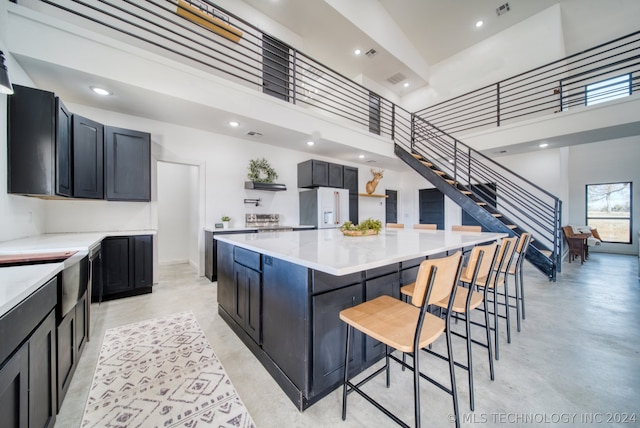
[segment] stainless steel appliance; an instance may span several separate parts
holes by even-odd
[[[319,187],[311,189],[299,191],[300,208],[299,206],[300,218],[300,224],[305,225],[312,225],[318,228],[335,228],[339,227],[345,222],[349,220],[349,198],[348,189]]]
[[[287,231],[291,231],[294,229],[290,226],[281,226],[279,222],[280,221],[279,214],[245,214],[245,226],[249,228],[256,228],[260,232]]]

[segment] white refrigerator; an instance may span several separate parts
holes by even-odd
[[[300,213],[300,225],[313,225],[319,229],[324,228],[335,228],[339,227],[345,222],[349,220],[349,198],[348,189],[319,187],[299,191]]]

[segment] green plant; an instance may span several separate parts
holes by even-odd
[[[348,230],[352,231],[359,230],[359,231],[374,230],[378,233],[382,228],[382,222],[379,220],[375,220],[370,218],[361,222],[357,225],[355,225],[350,221],[345,222],[340,228],[340,230]]]
[[[250,181],[256,182],[273,183],[274,180],[278,178],[278,175],[274,169],[270,166],[268,161],[264,158],[259,159],[254,159],[250,160],[248,177]]]
[[[231,219],[230,217],[225,215],[226,216],[222,216],[221,219],[221,221],[230,221]]]

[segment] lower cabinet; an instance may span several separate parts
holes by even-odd
[[[261,285],[260,254],[251,251],[236,247],[234,257],[233,306],[233,311],[232,316],[243,328],[256,343],[261,344],[261,331],[260,327],[261,323]]]
[[[57,329],[57,410],[59,410],[65,397],[85,344],[87,337],[88,322],[86,301],[87,297],[87,292],[85,292],[82,298],[78,300],[76,306],[58,323]]]
[[[369,301],[383,295],[388,295],[395,298],[400,298],[400,277],[397,271],[379,277],[365,280],[365,300]],[[385,350],[385,346],[380,342],[368,336],[365,339],[365,353],[364,358],[367,363],[372,363],[384,356]]]
[[[17,306],[0,318],[0,383],[0,426],[15,428],[49,428],[54,426],[57,410],[56,369],[56,336],[55,313],[57,278],[54,278]]]
[[[153,247],[153,235],[136,235],[128,236],[107,237],[102,242],[101,256],[102,264],[102,273],[101,290],[93,290],[92,301],[107,300],[152,292],[153,271],[152,267]]]

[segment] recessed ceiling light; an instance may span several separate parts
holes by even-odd
[[[358,157],[361,159],[364,159],[365,157],[365,155],[364,154],[360,154]]]
[[[237,127],[239,126],[239,122],[235,121],[230,121],[229,124],[229,126],[233,127]]]
[[[542,143],[538,145],[540,146],[538,147],[543,148],[548,147],[549,144],[547,143]]]
[[[409,82],[405,82],[403,86],[405,87],[405,88],[409,86]]]
[[[306,145],[307,144],[308,146],[312,146],[316,143],[313,141],[307,141]]]
[[[91,86],[90,89],[94,92],[100,95],[105,96],[113,94],[109,91],[105,89],[98,87]]]
[[[475,23],[475,27],[478,28],[482,27],[484,24],[485,23],[481,20],[480,20]]]
[[[361,54],[361,50],[359,49],[355,49],[354,52],[355,55],[359,55]]]

